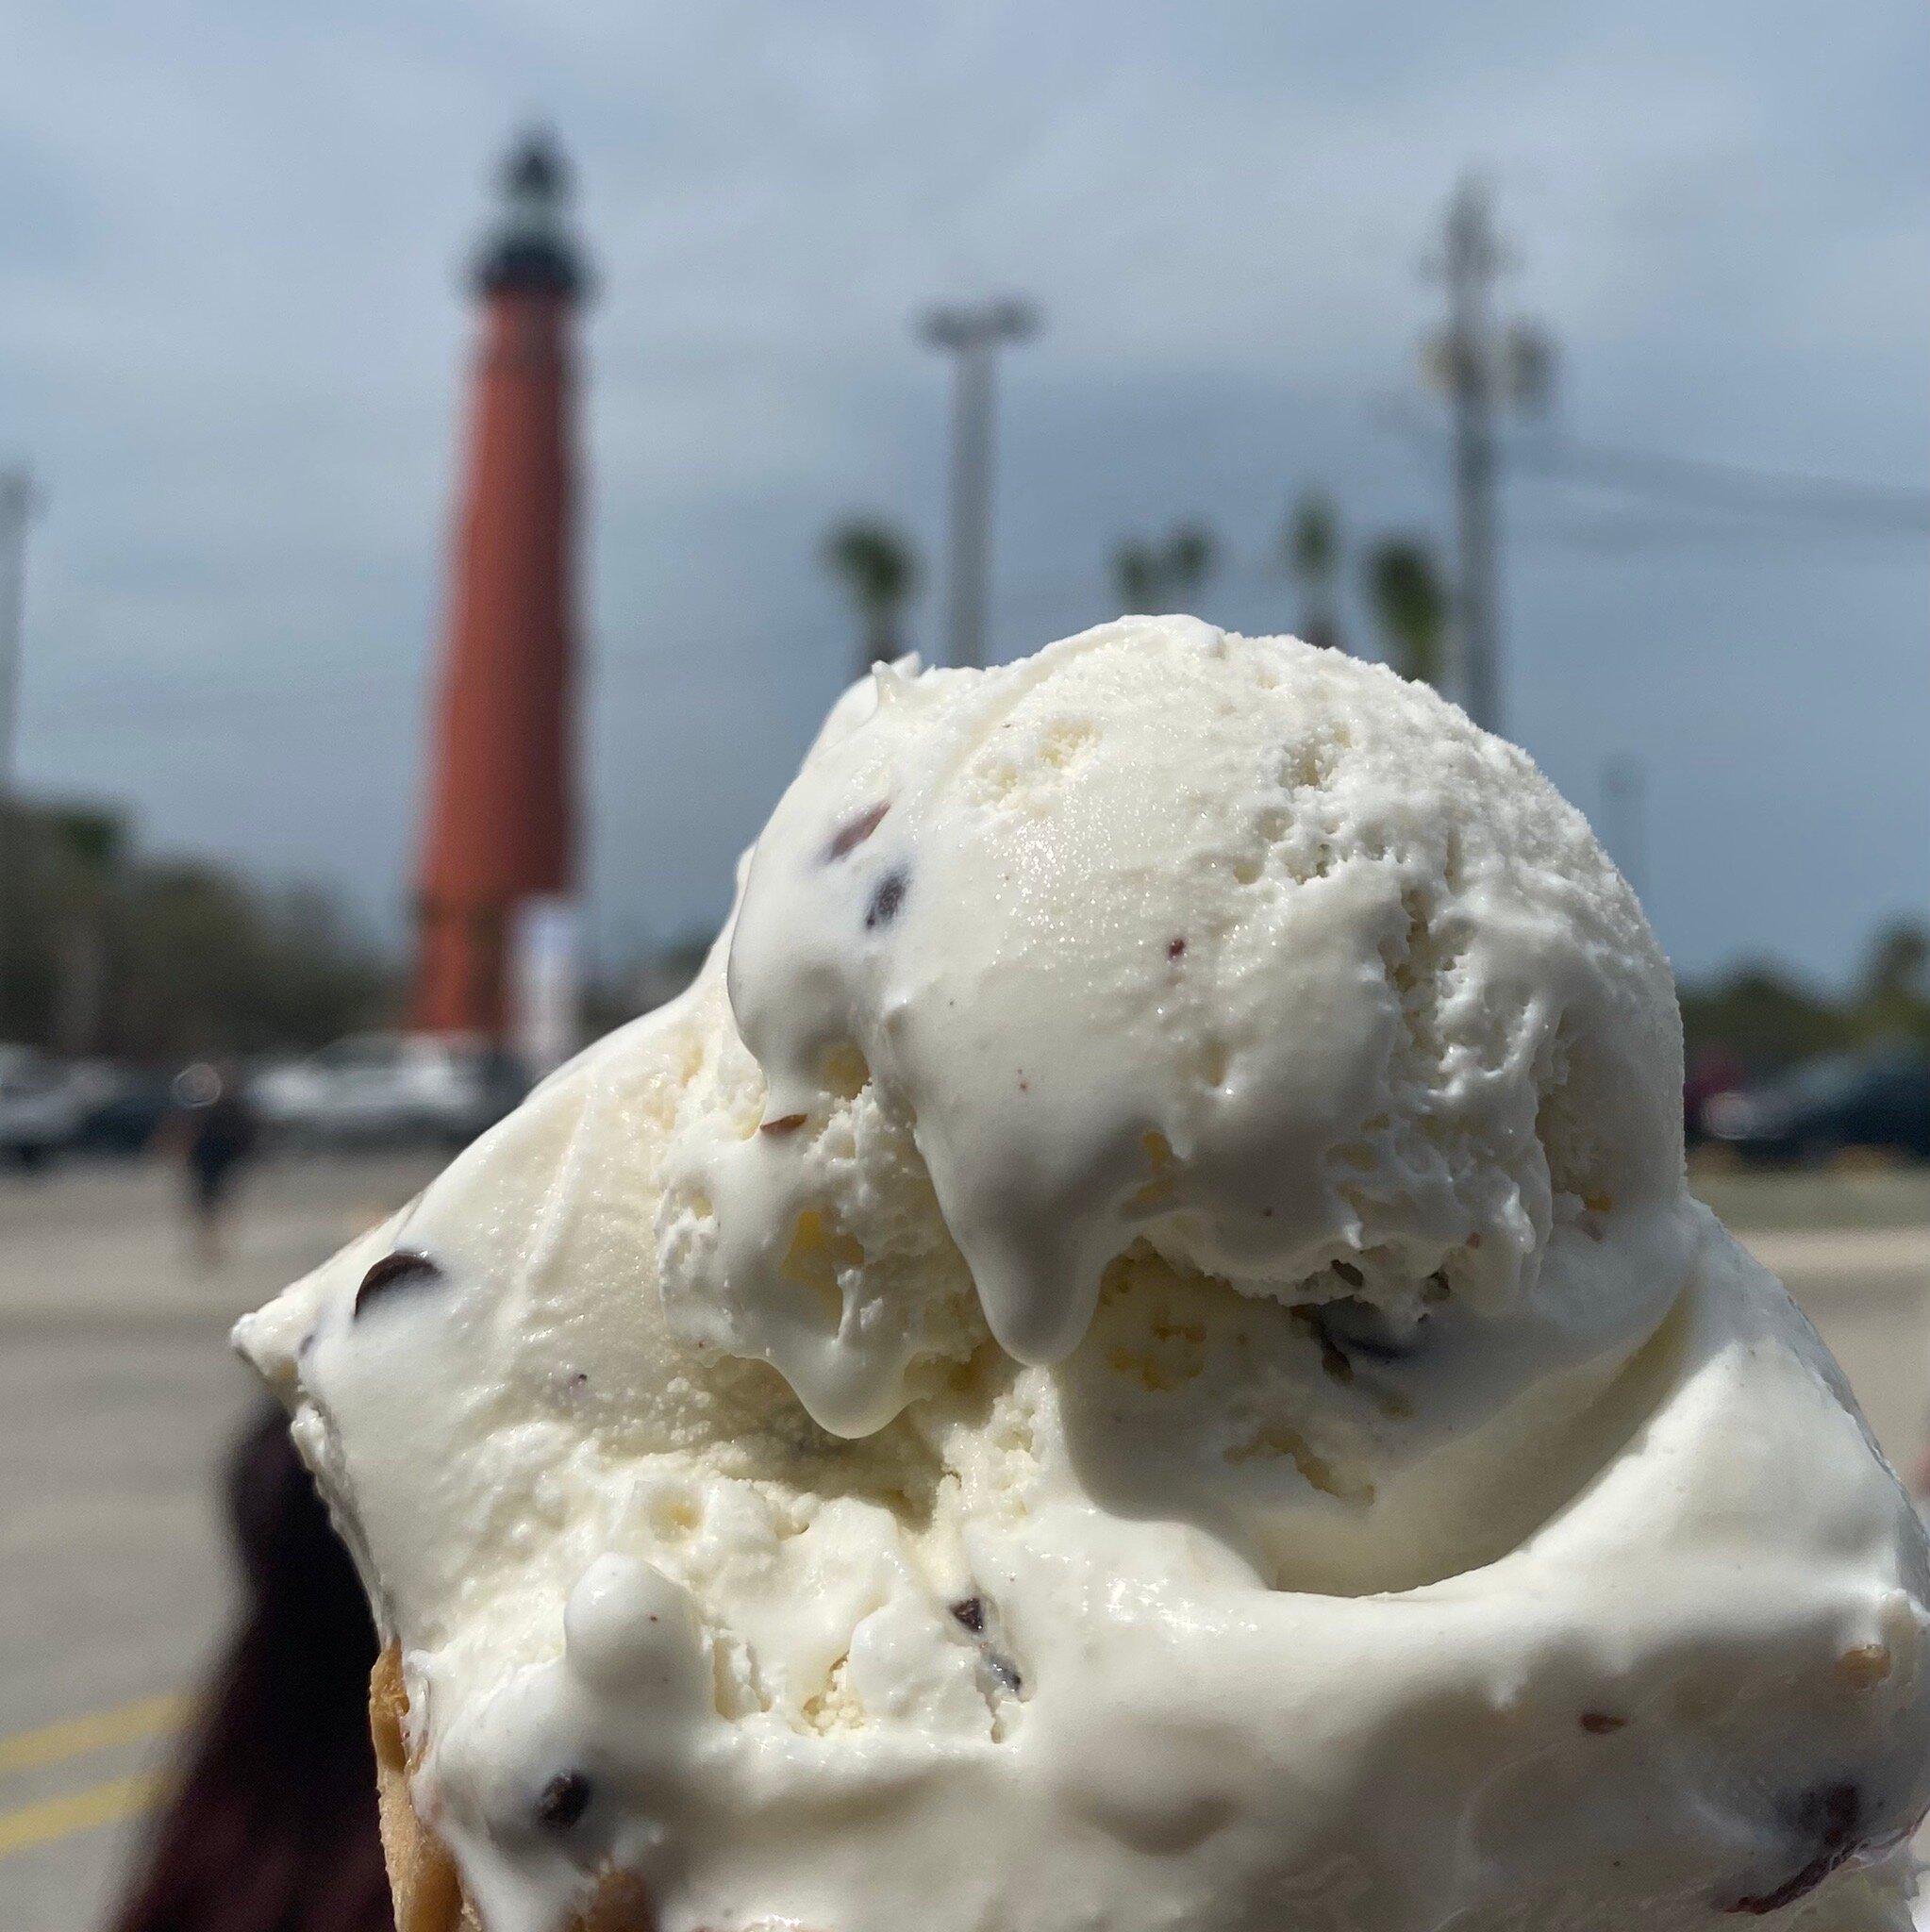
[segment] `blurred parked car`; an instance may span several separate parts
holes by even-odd
[[[25,1170],[41,1166],[71,1142],[85,1105],[84,1092],[70,1071],[25,1047],[0,1044],[0,1159]]]
[[[150,1148],[161,1125],[174,1110],[173,1083],[169,1075],[143,1071],[108,1068],[94,1070],[92,1079],[83,1086],[83,1104],[71,1141],[76,1153],[132,1158]]]
[[[1765,1161],[1809,1162],[1847,1148],[1881,1150],[1930,1159],[1930,1058],[1905,1053],[1870,1056],[1835,1056],[1813,1061],[1777,1079],[1709,1098],[1704,1109],[1704,1124],[1711,1139],[1749,1158]]]
[[[305,1058],[260,1070],[251,1085],[251,1100],[265,1128],[275,1139],[309,1145],[374,1145],[428,1140],[462,1144],[507,1112],[521,1098],[524,1084],[509,1058],[485,1041],[458,1037],[371,1033],[347,1037]]]

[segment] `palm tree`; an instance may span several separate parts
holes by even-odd
[[[1164,569],[1153,546],[1136,538],[1122,541],[1113,555],[1113,574],[1123,611],[1137,613],[1153,613],[1163,600]]]
[[[1216,561],[1216,546],[1210,532],[1200,525],[1182,525],[1174,529],[1167,543],[1164,575],[1175,602],[1183,606],[1190,602],[1210,574]]]
[[[1181,525],[1162,543],[1135,538],[1123,541],[1114,552],[1113,572],[1123,608],[1151,614],[1187,604],[1211,573],[1217,559],[1217,548],[1211,533],[1202,525]]]
[[[855,518],[834,527],[824,541],[822,555],[825,566],[849,592],[861,623],[857,674],[862,677],[875,661],[890,661],[902,655],[901,622],[904,608],[917,589],[920,574],[917,556],[908,540],[882,520]]]
[[[1930,1045],[1930,926],[1910,919],[1894,919],[1879,929],[1871,942],[1851,1008],[1852,1024],[1858,1034],[1871,1040],[1895,1041],[1916,1036]]]
[[[1390,660],[1406,678],[1438,685],[1444,667],[1442,647],[1447,619],[1447,599],[1443,581],[1430,547],[1423,539],[1396,536],[1382,539],[1370,549],[1363,567],[1367,599],[1390,647]]]
[[[1282,543],[1288,567],[1300,585],[1303,596],[1302,634],[1306,641],[1327,648],[1340,648],[1341,640],[1337,612],[1337,580],[1341,552],[1338,516],[1332,498],[1317,487],[1304,491],[1290,511]]]

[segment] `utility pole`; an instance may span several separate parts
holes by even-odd
[[[4,813],[12,792],[12,764],[17,729],[24,602],[25,533],[35,496],[27,473],[22,467],[0,471],[0,813]]]
[[[13,758],[17,722],[24,608],[25,532],[35,499],[29,476],[24,468],[0,469],[0,1021],[4,1016],[19,894],[16,885],[17,855],[12,849],[14,810]]]
[[[956,355],[950,465],[947,607],[947,660],[955,666],[976,666],[983,662],[989,573],[994,400],[994,354],[999,345],[1024,341],[1038,331],[1040,318],[1033,305],[1009,297],[971,305],[941,306],[929,310],[920,322],[920,336],[930,345]]]
[[[1483,183],[1470,175],[1457,187],[1448,205],[1441,253],[1427,268],[1446,288],[1448,313],[1444,329],[1425,345],[1425,372],[1449,399],[1457,565],[1452,597],[1462,701],[1475,723],[1496,733],[1505,730],[1501,665],[1496,411],[1500,407],[1539,407],[1550,388],[1551,356],[1545,338],[1523,323],[1497,325],[1491,286],[1509,259],[1494,234],[1489,195]]]

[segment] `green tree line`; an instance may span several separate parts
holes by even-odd
[[[1847,990],[1839,993],[1807,984],[1771,963],[1746,963],[1720,975],[1683,986],[1680,995],[1687,1048],[1692,1064],[1698,1057],[1722,1053],[1755,1072],[1771,1072],[1820,1055],[1886,1046],[1912,1046],[1930,1053],[1930,925],[1902,918],[1881,927],[1871,941],[1861,966]]]
[[[393,1002],[393,969],[326,891],[314,887],[265,887],[214,862],[149,857],[134,851],[122,819],[105,808],[14,803],[0,819],[0,1039],[59,1053],[159,1063],[214,1052],[254,1053],[308,1048],[382,1017]]]

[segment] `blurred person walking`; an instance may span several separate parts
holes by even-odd
[[[256,1117],[247,1100],[239,1070],[231,1063],[199,1062],[184,1071],[174,1085],[176,1111],[167,1130],[183,1166],[187,1208],[198,1257],[205,1268],[219,1268],[225,1259],[226,1221],[234,1184],[242,1166],[254,1151],[258,1138]]]
[[[108,1932],[391,1932],[391,1906],[377,1824],[374,1763],[367,1719],[368,1681],[378,1648],[356,1573],[289,1439],[286,1416],[267,1405],[247,1424],[230,1455],[225,1487],[244,1592],[241,1614],[183,1748],[169,1797],[157,1814]]]

